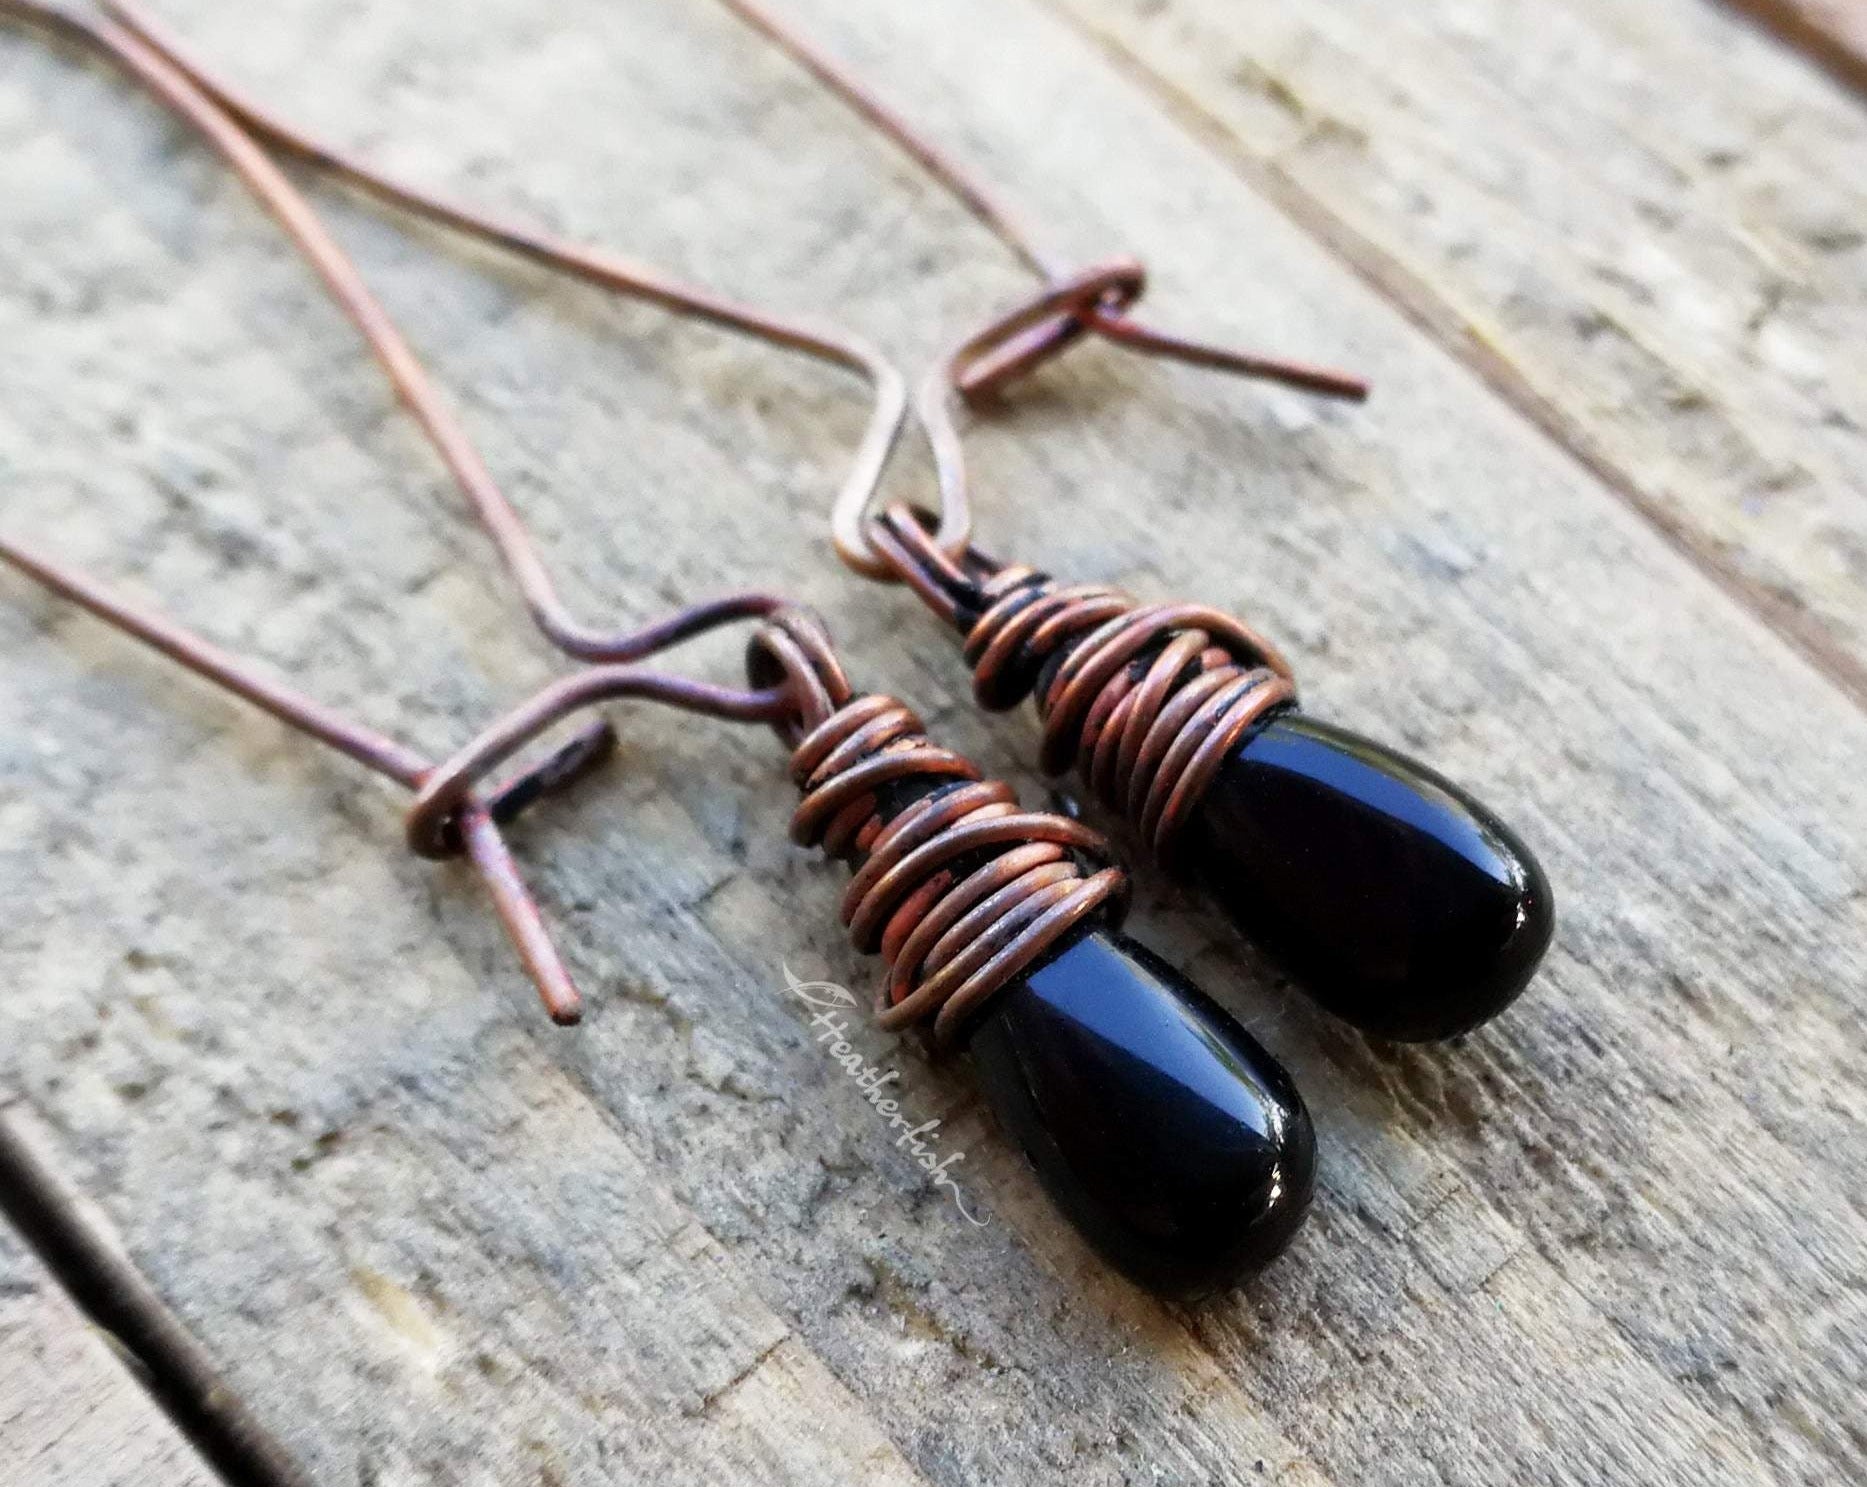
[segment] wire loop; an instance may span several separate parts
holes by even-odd
[[[1134,824],[1153,855],[1171,866],[1177,834],[1232,747],[1271,712],[1296,701],[1289,663],[1268,640],[1232,616],[1199,604],[1148,604],[1112,587],[1064,584],[1027,566],[1003,566],[972,548],[956,564],[931,543],[923,514],[896,504],[878,518],[877,545],[898,572],[962,633],[977,702],[987,710],[1006,710],[1032,696],[1044,728],[1039,763],[1047,774],[1061,775],[1074,764],[1096,798]]]
[[[1010,785],[985,779],[972,761],[929,740],[917,715],[894,698],[853,692],[816,617],[794,608],[774,615],[755,633],[748,654],[748,674],[755,687],[783,683],[793,708],[779,730],[792,746],[792,774],[804,796],[790,824],[793,839],[847,863],[854,871],[840,915],[858,951],[881,954],[890,970],[878,998],[877,1022],[890,1031],[929,1020],[936,1044],[950,1045],[991,996],[1018,979],[1077,928],[1095,920],[1118,925],[1127,908],[1130,882],[1098,832],[1059,813],[1022,810]]]

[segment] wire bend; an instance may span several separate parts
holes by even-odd
[[[1369,395],[1367,381],[1350,373],[1223,346],[1164,330],[1140,320],[1130,312],[1145,288],[1145,272],[1135,259],[1116,258],[1078,269],[1046,250],[1029,220],[998,189],[937,144],[863,82],[854,72],[759,0],[721,0],[728,9],[777,46],[949,190],[1044,283],[1036,293],[964,340],[924,379],[915,408],[936,465],[940,495],[937,541],[950,558],[962,551],[951,535],[970,529],[970,498],[953,401],[1001,389],[1090,334],[1132,351],[1238,375],[1276,382],[1322,396],[1358,401]],[[844,556],[859,572],[872,573],[876,545],[871,527],[857,563]]]

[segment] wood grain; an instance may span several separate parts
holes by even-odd
[[[1867,986],[1867,717],[1587,465],[1285,212],[1070,23],[1027,0],[877,7],[798,0],[795,13],[1049,218],[1072,250],[1138,250],[1156,270],[1160,314],[1372,372],[1381,395],[1353,412],[1087,350],[1034,383],[973,440],[989,543],[1068,574],[1234,606],[1287,645],[1315,710],[1416,750],[1499,806],[1537,846],[1558,887],[1561,930],[1546,972],[1518,1010],[1455,1048],[1369,1046],[1307,1011],[1207,909],[1151,884],[1134,925],[1254,1025],[1306,1088],[1325,1147],[1318,1213],[1298,1248],[1258,1283],[1203,1309],[1165,1309],[1112,1279],[1053,1215],[957,1069],[864,1035],[942,1132],[989,1227],[975,1232],[926,1186],[783,999],[783,968],[869,985],[834,925],[835,875],[782,842],[793,795],[769,736],[628,711],[612,772],[529,816],[518,840],[593,1003],[579,1032],[546,1027],[465,875],[401,856],[389,792],[14,583],[0,608],[0,879],[17,919],[0,946],[0,1075],[26,1091],[160,1290],[319,1482],[732,1481],[1834,1482],[1863,1467],[1863,991]],[[426,748],[446,748],[551,669],[431,462],[328,307],[237,188],[153,111],[89,66],[0,33],[0,256],[23,269],[0,299],[0,470],[7,520]],[[963,213],[742,28],[705,6],[487,0],[442,30],[399,8],[314,0],[263,13],[177,0],[164,13],[281,106],[412,173],[779,304],[836,315],[914,365],[1025,281]],[[947,738],[1026,782],[1030,721],[973,714],[957,656],[907,598],[841,578],[816,521],[862,417],[842,383],[472,251],[320,189],[338,229],[457,395],[586,609],[630,615],[745,582],[781,583],[822,608],[860,676],[908,695]],[[719,643],[692,664],[726,676],[737,658]]]
[[[1867,374],[1852,349],[1867,330],[1867,179],[1857,167],[1867,144],[1867,115],[1856,98],[1732,14],[1697,0],[1633,7],[1595,0],[1541,9],[1532,24],[1504,0],[1456,5],[1235,6],[1222,0],[1053,0],[1173,111],[1323,237],[1513,403],[1581,459],[1857,697],[1867,698]]]

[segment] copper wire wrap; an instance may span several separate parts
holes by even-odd
[[[1066,585],[1029,567],[1002,565],[974,549],[952,560],[935,544],[919,514],[896,504],[878,518],[871,539],[903,579],[962,634],[978,703],[988,710],[1007,710],[1031,696],[1044,727],[1039,763],[1046,774],[1061,775],[1074,764],[1098,800],[1130,821],[1153,856],[1171,867],[1176,836],[1230,750],[1260,720],[1297,697],[1288,662],[1269,641],[1235,618],[1202,604],[1147,604],[1119,590],[1095,585]]]
[[[991,997],[1026,972],[1077,928],[1095,921],[1118,925],[1128,908],[1129,880],[1100,833],[1059,813],[1023,810],[1008,783],[985,779],[972,761],[929,740],[914,712],[890,696],[854,693],[819,622],[804,610],[784,609],[759,627],[750,645],[747,672],[761,690],[781,681],[797,704],[796,714],[778,730],[792,747],[791,772],[804,796],[791,821],[791,837],[849,865],[854,872],[840,915],[858,951],[882,954],[889,971],[878,1001],[877,1022],[889,1031],[930,1020],[936,1045],[948,1046]]]

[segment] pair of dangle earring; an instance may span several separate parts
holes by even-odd
[[[841,916],[859,950],[880,953],[890,968],[877,1019],[890,1029],[924,1024],[937,1046],[967,1046],[1002,1124],[1015,1135],[1060,1206],[1111,1261],[1140,1282],[1173,1294],[1204,1291],[1264,1265],[1287,1245],[1308,1210],[1314,1179],[1312,1122],[1286,1072],[1235,1020],[1162,961],[1120,932],[1130,881],[1097,831],[1057,812],[1022,810],[1012,789],[927,737],[913,711],[887,695],[856,692],[819,621],[776,595],[751,591],[695,605],[632,633],[582,623],[562,605],[528,533],[410,347],[316,215],[258,142],[289,146],[420,212],[609,286],[869,375],[876,410],[844,491],[844,507],[866,508],[905,410],[899,379],[857,342],[707,295],[600,253],[570,247],[403,187],[302,139],[215,83],[134,10],[114,5],[119,20],[91,23],[34,0],[0,0],[0,13],[42,23],[110,57],[225,157],[282,227],[359,329],[492,538],[541,632],[583,668],[545,687],[440,762],[333,710],[163,617],[121,600],[86,576],[9,539],[0,539],[0,561],[210,680],[413,792],[405,824],[410,848],[431,859],[464,855],[477,871],[549,1014],[560,1024],[578,1020],[582,1001],[505,839],[504,828],[541,795],[565,790],[610,753],[615,737],[607,721],[586,722],[543,759],[499,775],[512,760],[594,705],[629,697],[731,721],[769,724],[789,749],[791,774],[802,794],[790,833],[852,869]],[[750,620],[746,687],[726,687],[646,668],[639,663],[700,631]]]

